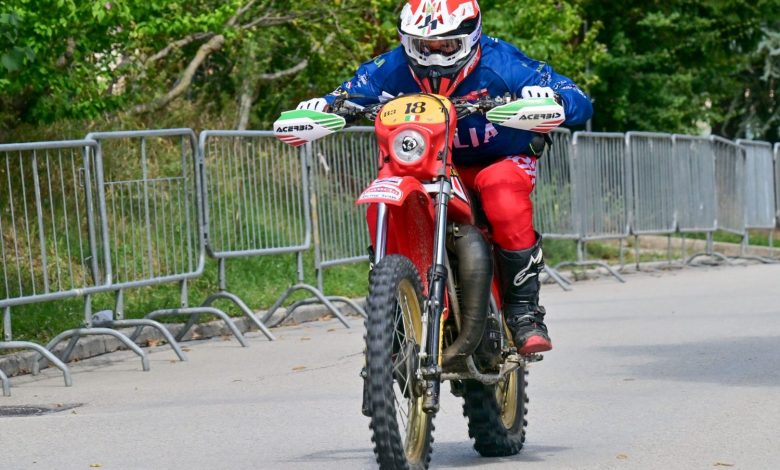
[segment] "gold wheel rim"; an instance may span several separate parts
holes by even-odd
[[[418,461],[423,458],[427,439],[427,431],[430,417],[422,409],[422,397],[415,397],[413,387],[410,387],[408,377],[414,373],[406,367],[406,384],[403,388],[396,379],[395,395],[397,415],[399,424],[405,428],[404,448],[407,459],[411,461]],[[422,338],[422,329],[421,310],[417,295],[412,283],[404,278],[399,284],[396,296],[395,333],[398,337],[401,352],[408,351],[410,347],[419,346]],[[399,330],[403,330],[403,336],[399,335]],[[396,361],[396,368],[400,361]],[[417,364],[412,365],[415,369]]]
[[[511,429],[515,425],[517,418],[518,382],[520,379],[520,368],[510,373],[503,382],[499,382],[496,387],[496,399],[500,407],[501,417],[501,421],[506,429]]]

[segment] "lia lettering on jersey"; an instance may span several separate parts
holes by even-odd
[[[455,148],[476,148],[484,144],[486,144],[499,133],[491,122],[486,123],[482,137],[477,133],[477,128],[472,127],[468,129],[468,136],[461,137],[460,132],[456,133],[453,144]]]

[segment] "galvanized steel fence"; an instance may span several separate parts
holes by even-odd
[[[377,174],[377,150],[372,128],[353,128],[296,150],[276,141],[270,131],[205,131],[197,138],[190,129],[103,133],[95,133],[80,141],[0,145],[0,292],[4,337],[0,349],[32,349],[62,370],[67,386],[72,382],[65,363],[81,335],[112,335],[141,356],[144,369],[149,369],[146,354],[134,342],[143,326],[159,329],[182,360],[187,358],[177,344],[202,314],[220,316],[243,345],[247,343],[230,317],[211,304],[221,298],[235,303],[252,324],[273,340],[266,323],[294,290],[305,289],[314,297],[288,306],[288,313],[304,303],[321,302],[348,327],[333,301],[342,301],[363,312],[351,299],[325,296],[323,274],[331,266],[367,261],[370,241],[362,209],[354,201]],[[700,232],[708,236],[706,255],[724,257],[712,251],[712,234],[720,229],[746,237],[748,229],[773,229],[780,218],[780,144],[675,135],[637,132],[617,133],[570,132],[561,128],[552,133],[554,144],[540,160],[533,221],[544,237],[577,241],[577,259],[557,265],[601,265],[622,282],[620,273],[602,261],[587,259],[586,243],[593,240],[619,239],[622,267],[623,243],[630,236]],[[293,253],[297,260],[298,283],[285,291],[262,318],[227,288],[225,265],[228,259]],[[45,347],[31,342],[14,341],[11,326],[12,307],[67,298],[84,298],[84,327],[62,332]],[[179,283],[181,301],[178,307],[149,312],[143,319],[125,320],[124,290],[166,283]],[[202,275],[208,256],[218,263],[219,288],[199,307],[188,306],[188,282]],[[175,338],[154,318],[181,314],[190,318]],[[115,309],[93,314],[91,304],[93,294],[114,293]],[[317,287],[304,283],[303,257],[312,252]],[[58,343],[70,337],[69,344],[59,358],[52,353]],[[554,269],[547,272],[566,289],[569,282]],[[136,331],[128,337],[115,328],[135,325]],[[4,395],[9,393],[9,379],[0,371]]]
[[[89,133],[87,139],[97,142],[95,154],[97,201],[100,217],[100,237],[108,253],[106,263],[113,276],[111,283],[99,291],[115,294],[114,310],[106,310],[92,314],[92,292],[85,295],[84,326],[64,331],[47,343],[46,349],[53,351],[61,341],[70,340],[61,357],[67,363],[80,337],[92,335],[106,335],[114,337],[139,356],[144,370],[150,369],[147,354],[133,342],[143,328],[150,327],[158,330],[182,362],[188,358],[166,327],[153,319],[169,311],[152,312],[142,319],[125,319],[124,295],[126,290],[174,282],[180,282],[182,294],[182,307],[186,309],[186,282],[201,275],[204,267],[203,244],[200,232],[202,206],[195,134],[189,129]],[[120,327],[137,327],[129,337],[116,329]],[[37,373],[39,362],[33,364],[33,373]],[[195,311],[180,311],[194,315],[202,313]],[[179,332],[178,340],[187,332]]]
[[[307,290],[321,302],[348,328],[348,324],[341,314],[319,290],[304,282],[303,255],[312,246],[312,228],[310,204],[311,192],[308,161],[311,153],[303,149],[295,149],[275,139],[272,132],[254,131],[205,131],[200,135],[200,145],[204,168],[206,221],[204,229],[209,255],[219,261],[219,291],[207,298],[206,305],[222,298],[233,302],[248,316],[254,317],[251,309],[242,299],[227,290],[225,263],[227,259],[241,257],[291,253],[297,255],[298,283],[287,289],[261,319],[253,322],[270,340],[274,337],[265,325],[274,313],[295,290]]]
[[[768,229],[769,246],[773,241],[773,234],[776,223],[776,206],[775,185],[773,179],[766,176],[774,174],[774,158],[772,145],[768,142],[737,140],[736,143],[746,150],[745,186],[746,210],[746,229]],[[742,243],[746,246],[749,242],[749,235],[747,232]]]
[[[673,184],[676,189],[674,193],[677,228],[681,233],[694,232],[714,232],[717,228],[717,196],[715,184],[715,159],[712,140],[705,137],[695,137],[683,135],[674,135],[672,139],[674,152],[674,173]]]
[[[776,216],[779,224],[780,222],[780,142],[775,144],[774,149],[774,165],[775,194]]]
[[[46,348],[30,341],[14,341],[12,327],[12,307],[28,304],[53,301],[97,292],[110,285],[112,281],[107,243],[100,243],[98,224],[100,205],[96,205],[99,176],[94,175],[100,170],[95,164],[95,151],[98,143],[93,140],[83,140],[0,145],[0,264],[2,268],[3,281],[0,285],[0,306],[3,312],[4,337],[0,344],[0,349],[31,349],[38,352],[63,371],[65,382],[68,387],[72,382],[68,367]],[[7,378],[3,378],[5,394],[9,394]]]

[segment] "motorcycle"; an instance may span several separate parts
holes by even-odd
[[[512,336],[502,318],[500,283],[495,273],[489,231],[479,221],[479,206],[463,185],[451,160],[457,119],[479,112],[496,125],[545,133],[563,122],[564,110],[552,97],[513,100],[508,97],[453,99],[431,94],[404,94],[383,103],[360,107],[349,100],[356,98],[345,94],[336,99],[329,113],[302,109],[284,112],[274,125],[275,136],[290,145],[302,145],[343,129],[347,122],[363,117],[374,120],[379,152],[378,176],[360,195],[356,203],[368,205],[367,220],[372,243],[367,306],[363,411],[370,419],[375,453],[380,469],[428,469],[432,451],[433,418],[439,409],[442,381],[450,381],[452,393],[464,399],[464,412],[475,448],[482,456],[505,456],[519,453],[525,439],[527,365],[543,358],[539,355],[521,356],[512,342]]]

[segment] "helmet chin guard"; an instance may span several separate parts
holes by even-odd
[[[477,47],[474,52],[469,62],[459,70],[454,71],[442,70],[437,67],[416,67],[410,63],[409,65],[413,77],[420,87],[423,92],[438,94],[444,96],[449,97],[473,70],[478,63],[481,56],[481,48]]]

